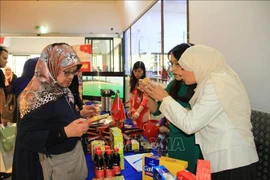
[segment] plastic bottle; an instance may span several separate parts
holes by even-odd
[[[114,148],[113,161],[113,168],[115,176],[120,176],[121,174],[120,160],[120,156],[118,147],[116,147]]]
[[[107,149],[106,151],[107,157],[105,162],[106,164],[105,176],[108,178],[110,178],[114,176],[113,165],[113,156],[112,151],[111,149]]]
[[[95,154],[94,152],[94,159],[93,157],[94,163],[95,167],[96,166],[97,158],[98,154],[97,156],[97,150],[101,150],[101,147],[100,146],[96,146],[94,150]]]
[[[96,152],[97,155],[95,163],[95,175],[98,180],[100,178],[103,179],[105,175],[104,172],[104,162],[102,154],[102,150],[99,150],[99,148]]]
[[[107,163],[106,165],[107,159],[107,150],[111,148],[109,147],[111,146],[107,145],[105,147],[104,157],[104,161],[105,167],[106,169]]]

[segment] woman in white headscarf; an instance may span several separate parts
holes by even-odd
[[[196,139],[196,143],[200,145],[204,159],[210,160],[212,176],[212,180],[252,180],[256,179],[256,163],[258,159],[253,135],[251,131],[252,127],[250,120],[251,111],[248,96],[238,76],[227,64],[221,53],[215,49],[200,45],[195,45],[185,51],[179,61],[179,63],[182,68],[182,79],[188,85],[197,83],[197,87],[193,96],[190,101],[193,110],[188,110],[184,108],[171,97],[168,94],[162,87],[152,84],[143,86],[146,93],[153,98],[162,101],[160,111],[176,126],[188,134],[195,133]]]
[[[11,69],[11,67],[7,66],[5,68],[5,87],[7,92],[10,93],[11,88],[14,81],[17,77],[16,74],[13,73]]]

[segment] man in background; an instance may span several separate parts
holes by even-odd
[[[4,104],[5,96],[6,98],[5,85],[5,76],[2,70],[0,70],[0,116],[2,113],[2,109]],[[0,68],[4,68],[6,65],[8,61],[8,52],[4,47],[0,46]]]
[[[7,123],[8,122],[3,122],[1,117],[2,111],[5,101],[6,96],[5,87],[5,76],[2,70],[0,69],[0,126],[3,125],[5,126]],[[8,52],[4,47],[0,46],[0,68],[3,68],[5,67],[8,61]],[[0,169],[0,180],[5,179],[11,176],[11,173],[9,173],[1,172],[2,170]],[[0,156],[2,156],[2,154],[0,151]]]

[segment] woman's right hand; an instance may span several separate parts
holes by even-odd
[[[68,138],[73,137],[80,137],[89,129],[89,125],[86,120],[87,119],[80,118],[76,120],[75,120],[69,124],[65,127],[64,128],[66,134]]]

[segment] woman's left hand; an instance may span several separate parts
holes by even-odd
[[[80,114],[83,118],[84,117],[90,118],[94,116],[99,115],[99,114],[96,107],[92,105],[86,105],[86,107],[85,105],[81,111],[80,110]]]
[[[153,84],[154,83],[149,83],[148,85],[144,87],[144,91],[146,94],[154,99],[161,101],[166,97],[170,95],[164,90],[164,88],[162,86]]]
[[[136,121],[138,118],[140,114],[137,112],[135,112],[132,116],[132,118],[131,116],[132,121]]]

